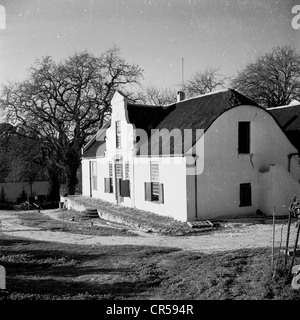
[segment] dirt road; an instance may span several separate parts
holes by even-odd
[[[132,245],[155,246],[173,247],[188,250],[210,253],[220,251],[241,249],[245,248],[272,247],[272,224],[229,223],[223,228],[208,234],[193,236],[184,236],[178,237],[162,236],[154,234],[140,233],[140,237],[100,236],[94,236],[74,234],[65,232],[40,230],[40,229],[29,227],[22,225],[20,220],[15,212],[11,211],[0,211],[0,220],[2,224],[0,227],[0,238],[1,234],[32,239],[42,241],[58,242],[63,243],[89,245]],[[276,223],[276,230],[275,245],[279,247],[281,236],[281,229],[283,230],[282,237],[282,245],[285,244],[287,226],[286,223]],[[46,210],[41,213],[57,219],[58,210]],[[296,232],[296,228],[292,224],[291,231],[291,238],[290,245],[293,246]]]

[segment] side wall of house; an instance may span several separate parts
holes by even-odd
[[[290,179],[290,175],[285,169],[280,166],[276,165],[271,165],[268,171],[260,173],[259,182],[260,180],[260,193],[259,202],[260,208],[264,213],[268,215],[272,215],[275,207],[275,215],[284,215],[288,214],[288,206],[291,202],[292,196],[296,195],[300,196],[300,184],[294,179]]]
[[[89,160],[87,159],[82,159],[82,195],[85,196],[90,196],[90,181],[89,164]]]
[[[268,170],[270,164],[278,165],[284,169],[289,177],[293,180],[292,175],[288,172],[288,154],[296,153],[297,151],[291,144],[272,117],[265,111],[259,108],[252,106],[240,106],[226,112],[217,119],[197,143],[202,143],[204,138],[204,171],[197,174],[197,211],[198,219],[255,214],[261,202],[266,199],[262,196],[259,200],[259,175],[260,171]],[[238,149],[238,121],[250,121],[250,154],[239,154]],[[251,183],[252,206],[240,206],[240,184]],[[286,181],[287,185],[291,181]]]
[[[165,157],[167,158],[156,158],[134,158],[134,204],[136,208],[156,213],[165,216],[172,217],[178,220],[185,221],[187,220],[186,191],[186,163],[185,158],[181,157],[173,158]],[[163,186],[163,203],[145,200],[145,182],[151,182],[150,171],[150,161],[157,161],[159,168],[159,181]]]
[[[147,157],[141,158],[136,157],[129,159],[129,167],[130,197],[123,197],[119,205],[136,208],[166,216],[172,217],[178,220],[187,221],[186,194],[187,194],[185,181],[186,177],[186,165],[184,157],[172,158],[151,158]],[[82,183],[84,196],[90,196],[90,183],[89,162],[96,161],[97,169],[97,188],[93,189],[92,183],[92,197],[98,198],[113,203],[117,203],[116,196],[116,177],[115,169],[113,169],[113,192],[109,193],[105,192],[105,178],[109,178],[109,162],[114,164],[113,159],[103,158],[97,158],[93,159],[84,159],[82,163],[83,177]],[[145,183],[151,182],[150,171],[150,165],[151,161],[157,162],[159,167],[159,183],[163,184],[163,204],[156,201],[148,201],[145,197]],[[122,169],[125,173],[125,168]]]

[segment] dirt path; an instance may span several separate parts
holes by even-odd
[[[171,237],[152,234],[140,233],[141,237],[99,236],[94,236],[74,234],[65,232],[51,231],[47,231],[22,225],[20,220],[15,212],[11,211],[0,211],[0,220],[2,224],[0,227],[0,234],[8,235],[16,237],[22,237],[42,241],[58,242],[63,243],[89,245],[132,245],[155,246],[173,247],[185,250],[199,251],[209,253],[218,251],[233,250],[245,248],[272,247],[272,224],[229,223],[226,229],[217,230],[209,234],[194,236]],[[281,228],[282,224],[276,224],[276,246],[280,246]],[[57,219],[55,210],[46,210],[41,213]],[[291,246],[293,246],[296,232],[296,228],[292,224],[291,231]],[[286,238],[286,224],[284,224],[283,231],[283,246]]]

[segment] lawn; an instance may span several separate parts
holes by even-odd
[[[81,220],[81,213],[74,211],[62,211],[59,217],[64,220],[55,220],[34,210],[34,211],[23,212],[18,215],[22,219],[22,224],[30,227],[34,227],[43,230],[71,232],[72,233],[89,235],[106,236],[137,236],[137,234],[132,232],[125,226],[113,227],[106,225],[105,221],[98,218],[85,220]],[[68,220],[74,218],[74,222]]]
[[[275,278],[273,280],[270,260],[271,256],[271,249],[249,249],[211,254],[206,254],[167,248],[132,246],[76,245],[35,241],[10,237],[2,234],[0,244],[0,264],[6,268],[7,276],[7,291],[0,292],[0,299],[17,300],[23,299],[30,300],[94,300],[137,299],[149,300],[156,299],[162,300],[167,299],[191,300],[200,299],[210,300],[229,299],[249,299],[253,300],[270,299],[300,299],[300,294],[291,290],[291,278],[285,280],[281,262]]]

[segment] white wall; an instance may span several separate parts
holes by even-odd
[[[5,183],[0,183],[0,193],[3,187],[4,188],[5,196],[6,200],[10,202],[16,202],[17,200],[21,195],[23,190],[24,188],[24,190],[28,196],[31,196],[31,190],[29,182],[9,182]],[[37,181],[32,184],[32,194],[33,196],[38,195],[49,195],[50,191],[50,183],[47,181]]]
[[[82,195],[86,196],[90,196],[90,181],[89,164],[89,160],[87,159],[82,159]]]
[[[300,186],[298,182],[292,178],[290,173],[280,166],[272,165],[269,170],[260,174],[260,196],[259,202],[265,214],[269,215],[273,215],[273,208],[275,208],[276,215],[287,215],[289,212],[288,208],[292,201],[292,196],[297,195],[299,200],[300,192]]]
[[[287,170],[288,166],[288,154],[297,152],[273,119],[267,112],[259,108],[252,106],[240,106],[226,112],[217,119],[206,132],[204,136],[204,171],[198,175],[197,182],[197,209],[198,219],[214,218],[225,216],[232,216],[254,214],[259,207],[259,171],[265,168],[268,168],[270,164],[276,164]],[[250,154],[238,154],[238,121],[251,121],[251,139]],[[240,207],[239,191],[241,183],[251,183],[252,191],[252,206],[248,207]]]
[[[179,157],[175,160],[172,158],[136,158],[129,159],[130,167],[129,171],[131,188],[130,189],[130,197],[124,197],[120,205],[131,207],[135,207],[139,209],[153,212],[162,215],[172,217],[179,220],[187,221],[186,192],[186,163],[184,157]],[[145,193],[144,182],[150,182],[150,160],[159,161],[159,182],[164,184],[164,204],[153,202],[145,201]],[[104,192],[104,179],[109,177],[109,158],[97,158],[97,191],[93,190],[93,197],[101,199],[112,203],[116,203],[115,189],[116,190],[115,172],[113,172],[114,193],[110,194]],[[94,160],[84,160],[82,165],[83,175],[83,195],[90,196],[89,189],[89,167],[88,162]],[[125,174],[125,162],[123,170]]]
[[[185,221],[187,220],[187,204],[186,191],[186,162],[184,157],[167,158],[159,157],[154,157],[152,158],[143,158],[142,161],[138,158],[134,158],[134,171],[135,183],[134,181],[135,189],[134,193],[135,198],[134,203],[136,208],[153,212],[165,216],[173,217],[178,220]],[[150,160],[159,162],[159,182],[164,184],[164,202],[163,204],[147,201],[145,201],[145,193],[144,182],[150,182]]]

